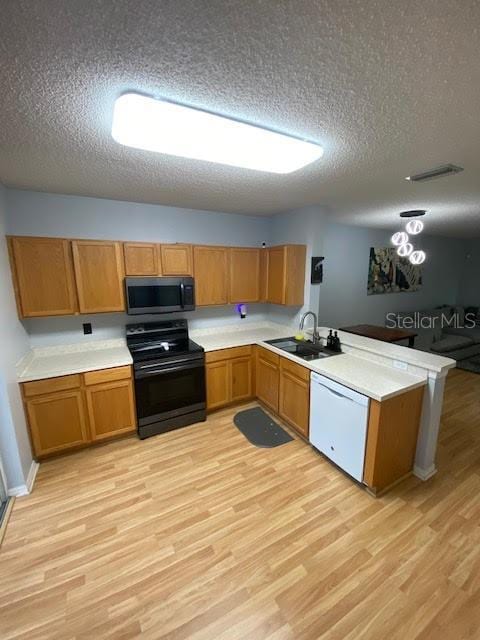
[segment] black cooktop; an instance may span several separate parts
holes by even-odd
[[[131,324],[126,326],[127,340],[127,345],[135,362],[147,360],[199,353],[204,351],[202,347],[189,339],[187,320],[177,320],[175,321],[162,321],[149,323]]]

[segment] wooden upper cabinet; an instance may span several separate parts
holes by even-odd
[[[250,248],[235,248],[229,249],[230,257],[230,281],[229,286],[230,298],[230,302],[238,303],[243,302],[258,302],[260,298],[260,249]]]
[[[157,246],[156,244],[146,243],[124,243],[123,248],[124,252],[125,270],[125,275],[130,276],[154,276],[160,274]]]
[[[228,291],[228,249],[224,247],[206,246],[194,246],[194,266],[196,306],[209,305],[216,305],[227,304],[229,300]]]
[[[267,301],[275,304],[292,305],[302,305],[304,300],[306,250],[306,245],[283,245],[276,247],[268,248],[267,282]]]
[[[165,276],[189,276],[193,275],[192,246],[187,244],[163,244],[159,246],[161,265],[161,273]]]
[[[10,237],[9,242],[9,247],[12,271],[17,299],[19,314],[24,317],[32,317],[74,314],[77,310],[70,241],[64,239],[33,237]]]
[[[264,248],[260,250],[260,262],[259,267],[260,271],[259,280],[260,281],[259,288],[259,302],[267,302],[267,294],[268,284],[267,280],[268,266],[268,249]]]
[[[85,240],[73,240],[72,245],[80,313],[89,313],[121,311],[125,309],[123,277],[122,245],[118,242]]]
[[[267,301],[276,304],[284,304],[285,270],[285,254],[284,247],[273,247],[268,249],[267,282]]]

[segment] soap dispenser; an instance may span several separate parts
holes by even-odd
[[[340,337],[339,339],[337,331],[334,332],[333,341],[333,350],[337,352],[340,352],[341,350]]]
[[[327,343],[326,345],[327,349],[333,349],[333,341],[334,339],[332,330],[330,329],[327,339]]]

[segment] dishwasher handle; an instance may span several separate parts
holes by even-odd
[[[369,402],[369,398],[365,395],[316,372],[312,372],[311,377],[312,393],[314,390],[314,385],[319,385],[327,391],[341,399],[349,400],[357,404],[364,406],[368,406]]]
[[[348,400],[352,402],[356,401],[352,398],[346,395],[344,395],[327,386],[323,384],[318,382],[317,384],[318,384],[328,391],[330,393],[342,399]]]

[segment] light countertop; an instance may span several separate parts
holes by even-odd
[[[252,344],[259,345],[346,386],[373,399],[381,401],[415,388],[426,385],[427,380],[427,372],[423,375],[416,375],[374,362],[365,357],[358,357],[350,352],[315,361],[306,361],[266,343],[264,341],[295,335],[295,328],[271,323],[242,328],[231,328],[227,326],[221,328],[192,331],[190,337],[207,351],[217,350]],[[378,343],[380,347],[384,344]]]
[[[80,373],[88,371],[104,369],[132,364],[132,357],[126,345],[125,338],[105,341],[93,341],[77,344],[46,347],[32,349],[17,365],[17,382],[25,382]]]
[[[253,344],[262,346],[307,368],[379,401],[384,400],[409,390],[426,384],[429,371],[442,371],[456,364],[450,359],[372,340],[345,333],[340,334],[347,353],[316,361],[307,361],[268,345],[265,341],[294,335],[296,330],[291,327],[269,322],[242,325],[226,326],[190,331],[190,337],[204,348],[206,352]],[[17,364],[17,378],[19,382],[24,382],[132,364],[132,358],[126,344],[126,340],[122,338],[105,341],[92,341],[70,345],[60,345],[33,349]],[[414,364],[415,371],[404,371],[389,365],[390,357]],[[328,330],[320,327],[320,331],[323,335]]]
[[[190,338],[203,347],[206,352],[247,345],[256,344],[262,341],[294,335],[296,331],[291,327],[285,326],[274,323],[265,322],[263,323],[253,323],[242,326],[237,325],[218,327],[200,330],[193,330],[189,332]]]
[[[427,376],[422,377],[369,361],[364,358],[355,356],[348,353],[344,353],[319,360],[307,361],[278,349],[271,345],[259,342],[260,345],[309,369],[373,399],[379,401],[383,401],[410,390],[423,386],[427,383]]]

